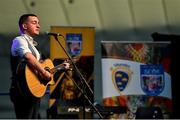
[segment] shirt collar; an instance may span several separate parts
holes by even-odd
[[[39,44],[35,41],[34,41],[33,37],[30,36],[26,34],[22,34],[25,38],[35,46],[36,46]]]
[[[23,36],[31,42],[33,42],[33,38],[30,36],[26,34],[22,34]]]

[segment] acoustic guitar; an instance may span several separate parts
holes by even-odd
[[[21,89],[23,93],[28,91],[28,93],[26,93],[26,97],[29,92],[33,95],[33,96],[38,98],[42,97],[45,93],[48,85],[52,85],[55,84],[53,77],[49,81],[41,79],[40,75],[37,74],[37,71],[32,70],[27,64],[22,65],[22,64],[17,68],[19,68],[18,71],[19,71],[18,74],[21,80],[21,78],[23,78],[22,80],[24,81],[19,82],[20,84]],[[50,72],[50,73],[55,74],[58,70],[62,70],[63,69],[64,71],[65,67],[64,64],[61,64],[55,67],[54,66],[51,60],[49,59],[44,60],[41,64],[40,63],[41,67],[42,67]],[[24,73],[22,69],[26,70],[24,71]],[[23,66],[25,67],[22,67]],[[22,75],[23,74],[25,75]]]

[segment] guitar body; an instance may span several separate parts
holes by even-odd
[[[47,86],[49,85],[53,85],[54,83],[53,76],[52,79],[48,82],[44,82],[44,81],[39,79],[38,75],[35,74],[33,70],[31,70],[31,68],[27,65],[26,64],[25,71],[25,81],[26,79],[27,87],[28,87],[31,94],[36,97],[41,97],[45,94]],[[41,67],[45,68],[44,69],[48,68],[49,69],[53,68],[54,66],[51,60],[50,59],[46,59],[42,64],[41,62]]]

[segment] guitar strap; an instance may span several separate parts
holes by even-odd
[[[28,44],[28,46],[34,56],[37,58],[37,57],[36,53],[34,49],[27,38],[25,37],[24,37],[26,40]]]

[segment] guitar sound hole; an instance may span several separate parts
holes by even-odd
[[[50,81],[40,78],[42,79],[39,79],[41,84],[48,85],[46,84]],[[44,69],[49,72],[50,72],[50,68],[49,67],[45,67]]]
[[[45,67],[44,69],[49,72],[50,72],[50,68],[49,67]]]

